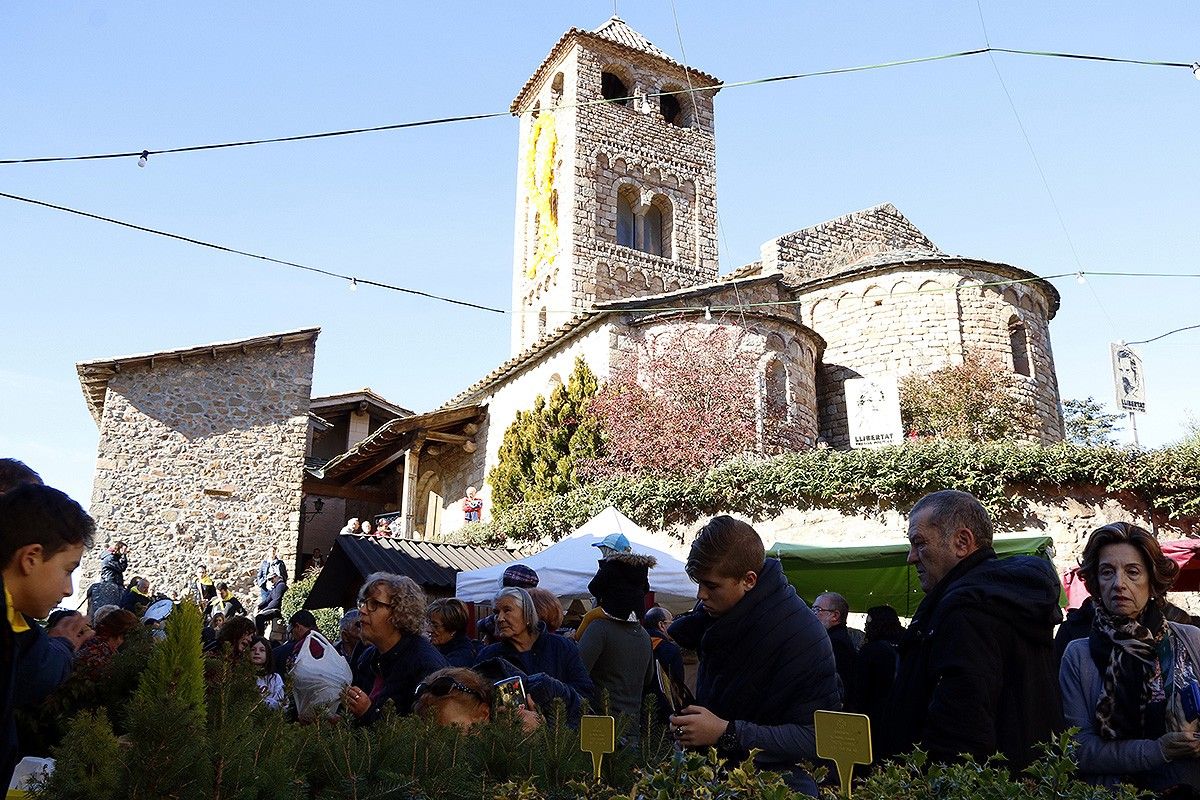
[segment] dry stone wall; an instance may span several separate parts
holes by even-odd
[[[214,577],[227,580],[245,600],[258,601],[253,578],[267,546],[274,544],[289,567],[295,563],[314,344],[310,343],[265,347],[124,368],[111,377],[100,425],[101,433],[91,508],[98,527],[98,542],[84,562],[84,581],[98,579],[98,557],[107,543],[120,538],[130,545],[128,579],[135,575],[148,577],[154,591],[181,588],[191,578],[197,564],[206,564]]]
[[[890,204],[883,205],[853,213],[770,240],[761,247],[763,270],[782,270],[790,281],[798,282],[831,274],[858,260],[884,252],[910,250],[937,253],[936,245]]]
[[[1026,432],[1028,438],[1047,444],[1063,438],[1058,389],[1048,331],[1049,299],[1037,283],[1025,283],[1000,291],[986,284],[1013,277],[990,270],[985,262],[960,262],[951,265],[941,261],[925,266],[897,265],[832,279],[800,293],[802,321],[826,339],[827,346],[818,373],[818,402],[820,407],[822,436],[832,447],[848,446],[844,385],[845,379],[891,374],[901,377],[961,362],[966,348],[993,355],[1010,368],[1014,367],[1009,335],[1010,320],[1016,315],[1027,331],[1032,375],[1018,377],[1022,393],[1034,404],[1038,428]]]

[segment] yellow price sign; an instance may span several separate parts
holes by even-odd
[[[845,797],[850,797],[854,764],[868,765],[873,761],[869,718],[865,715],[821,710],[814,712],[817,756],[821,758],[831,760],[836,764],[842,793]]]
[[[595,780],[599,781],[603,755],[615,752],[615,719],[611,716],[583,716],[580,725],[580,733],[581,751],[590,752],[592,756]]]

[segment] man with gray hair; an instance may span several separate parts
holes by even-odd
[[[837,668],[843,691],[843,707],[849,707],[849,701],[854,692],[853,684],[857,662],[857,653],[850,637],[847,625],[847,617],[850,611],[849,605],[844,596],[835,592],[826,592],[817,597],[811,609],[825,628],[832,646]]]
[[[914,565],[925,594],[900,645],[899,670],[879,735],[880,749],[884,757],[899,755],[919,746],[942,762],[968,753],[980,761],[1000,751],[1013,771],[1026,767],[1036,756],[1034,745],[1047,740],[1063,728],[1053,641],[1053,627],[1061,621],[1059,581],[1052,564],[1044,558],[1023,555],[999,559],[992,545],[993,527],[986,511],[975,497],[962,491],[946,490],[924,495],[909,512],[909,565]]]

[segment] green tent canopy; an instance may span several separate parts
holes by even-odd
[[[887,604],[892,606],[902,617],[911,617],[924,596],[915,569],[907,564],[908,543],[902,542],[859,546],[825,546],[777,543],[768,550],[768,556],[780,558],[786,577],[808,603],[824,592],[831,591],[844,595],[853,612],[864,612],[872,606]],[[1052,550],[1052,537],[1041,535],[997,535],[992,545],[1000,557],[1016,555],[1040,555],[1049,559]]]

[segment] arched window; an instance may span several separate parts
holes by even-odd
[[[617,244],[632,248],[636,247],[636,220],[633,203],[632,190],[628,187],[623,187],[617,196]]]
[[[547,310],[544,306],[538,313],[538,335],[540,339],[546,333],[547,323]]]
[[[664,95],[660,97],[660,106],[664,119],[669,123],[679,125],[682,109],[678,99],[675,95]]]
[[[692,127],[692,96],[684,91],[683,87],[668,84],[661,87],[659,100],[661,113],[667,123],[680,127]]]
[[[612,72],[604,71],[601,75],[601,92],[602,96],[605,100],[617,102],[622,105],[627,105],[629,101],[630,91],[626,84],[622,79]]]
[[[1021,375],[1032,376],[1027,332],[1023,322],[1017,315],[1012,315],[1008,322],[1009,336],[1014,372]]]
[[[555,76],[552,82],[551,88],[550,105],[554,107],[558,106],[561,102],[563,94],[564,80],[564,76],[562,72],[558,72]]]
[[[644,233],[643,238],[644,250],[651,254],[660,256],[664,255],[663,248],[663,217],[661,209],[655,203],[647,208],[643,221],[643,227]]]

